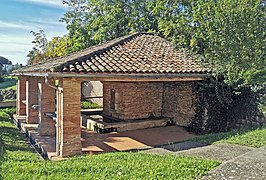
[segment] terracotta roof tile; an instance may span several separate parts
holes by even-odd
[[[82,73],[156,73],[205,73],[210,72],[210,68],[202,67],[199,63],[198,65],[196,56],[189,55],[183,50],[176,50],[172,44],[166,40],[158,36],[147,33],[138,33],[133,35],[121,37],[103,44],[91,47],[64,57],[53,59],[45,63],[24,67],[13,72],[18,73],[34,72],[38,73],[43,72]]]

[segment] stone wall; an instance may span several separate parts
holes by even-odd
[[[133,83],[111,82],[103,82],[104,100],[104,114],[110,116],[124,120],[143,119],[153,117],[168,117],[175,121],[177,125],[187,126],[191,118],[195,113],[193,101],[194,98],[192,90],[192,82],[139,82]],[[115,105],[113,109],[111,106],[111,89],[115,90]]]

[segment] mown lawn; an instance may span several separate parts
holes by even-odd
[[[102,106],[101,106],[96,103],[95,103],[88,101],[81,101],[81,109],[93,109],[102,108]]]
[[[262,127],[264,128],[250,129],[246,129],[234,130],[229,132],[217,133],[213,134],[209,134],[202,136],[197,137],[192,139],[192,140],[205,143],[208,144],[214,144],[226,142],[227,143],[235,144],[252,147],[258,148],[263,146],[266,145],[266,127]]]
[[[6,112],[0,112],[0,135],[1,133],[0,144],[1,153],[0,160],[1,174],[0,179],[59,179],[140,179],[196,179],[206,174],[207,172],[220,164],[219,162],[194,158],[189,158],[174,156],[165,156],[151,155],[135,152],[128,153],[130,152],[109,153],[97,155],[80,156],[61,161],[54,162],[41,160],[37,154],[33,153],[25,142],[25,140],[16,127],[12,125]]]
[[[4,78],[2,83],[1,81],[0,84],[0,89],[14,89],[15,91],[16,87],[16,78],[12,78],[8,77],[9,78]]]

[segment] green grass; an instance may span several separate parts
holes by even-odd
[[[15,91],[16,87],[16,78],[4,78],[3,80],[5,81],[1,82],[0,83],[0,89],[14,89]]]
[[[9,116],[4,112],[0,112],[0,132],[1,136],[0,147],[2,147],[1,157],[0,161],[1,165],[0,175],[1,173],[0,179],[52,179],[124,179],[194,179],[199,178],[206,174],[207,172],[220,164],[219,162],[188,157],[168,156],[151,155],[135,152],[125,152],[109,153],[97,155],[80,156],[57,162],[46,161],[40,160],[38,156],[25,144],[25,139],[22,137],[17,128],[12,125],[9,121]]]
[[[235,130],[228,132],[219,133],[213,134],[209,134],[202,136],[197,137],[192,139],[192,140],[205,143],[208,144],[227,143],[236,144],[245,146],[254,147],[258,148],[263,146],[266,145],[266,127],[262,128],[252,129],[245,129]]]
[[[8,108],[0,108],[0,113],[4,113],[3,112],[8,114],[10,116],[16,112],[16,107],[10,107]]]
[[[87,101],[81,101],[81,109],[93,109],[100,108],[103,106],[101,106],[96,103],[91,102]]]

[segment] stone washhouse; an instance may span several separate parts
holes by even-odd
[[[84,81],[100,81],[103,85],[103,116],[113,119],[118,119],[122,122],[141,121],[164,118],[173,121],[178,125],[182,126],[186,126],[191,118],[195,113],[193,98],[193,82],[206,79],[210,70],[196,63],[196,57],[188,54],[183,50],[176,50],[172,44],[166,40],[158,36],[148,33],[138,33],[132,35],[121,37],[60,58],[53,59],[47,62],[21,68],[12,73],[18,76],[17,89],[17,117],[26,116],[26,123],[39,124],[38,129],[39,136],[56,136],[56,152],[58,156],[63,157],[81,153],[81,83]],[[56,112],[56,118],[51,118],[46,114],[52,112]]]

